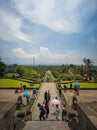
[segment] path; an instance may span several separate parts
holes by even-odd
[[[35,120],[39,120],[39,116],[38,118],[39,114],[39,111],[37,105],[37,103],[39,103],[43,104],[44,98],[44,92],[50,90],[51,98],[51,100],[55,98],[57,96],[58,98],[57,90],[54,84],[55,83],[43,83],[41,89],[40,87],[39,96],[36,103],[35,104],[33,110],[34,112],[32,114],[32,119]],[[54,109],[51,105],[50,103],[49,106],[50,104],[49,108],[50,106],[50,111],[49,118],[47,119],[51,120],[55,120],[55,116],[53,115],[54,111]]]
[[[54,113],[54,109],[51,105],[51,103],[49,107],[50,107],[50,113],[48,119],[49,120],[43,121],[39,121],[39,110],[37,106],[37,103],[43,103],[44,96],[44,92],[50,90],[51,96],[51,100],[55,98],[56,96],[58,97],[57,89],[56,88],[54,83],[43,83],[39,91],[39,94],[37,100],[34,105],[34,107],[32,111],[32,121],[28,121],[27,124],[22,130],[33,130],[31,129],[35,130],[39,130],[37,129],[44,130],[59,130],[61,128],[63,130],[63,129],[68,130],[70,130],[66,123],[67,122],[65,122],[60,119],[60,121],[56,121],[55,119],[55,115],[52,113]]]

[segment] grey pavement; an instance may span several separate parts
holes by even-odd
[[[0,101],[7,101],[16,102],[18,97],[21,96],[22,96],[23,102],[23,104],[26,104],[26,99],[27,98],[23,97],[23,93],[25,92],[15,93],[15,88],[14,90],[12,89],[0,89]],[[32,94],[32,90],[27,90],[25,91],[29,91],[29,95],[31,98]]]
[[[80,90],[80,93],[77,97],[79,103],[86,102],[93,102],[97,101],[97,90]],[[69,105],[73,104],[72,103],[72,98],[75,94],[73,90],[72,91],[68,90],[66,91],[68,92],[64,93],[66,95],[67,99],[68,106]]]
[[[25,126],[23,130],[70,130],[70,129],[67,124],[63,121],[30,121],[29,120],[28,125]]]

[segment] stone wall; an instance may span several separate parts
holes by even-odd
[[[3,102],[2,108],[3,106],[2,112],[0,109],[0,130],[14,130],[14,121],[15,117],[14,119],[14,113],[16,108],[16,104],[14,103],[7,102]],[[0,101],[0,105],[2,104]],[[0,107],[0,108],[1,108],[2,107]],[[6,109],[6,107],[7,107],[7,108]],[[9,108],[8,109],[8,107],[9,107]]]
[[[92,110],[91,112],[91,107],[89,110],[87,104],[88,103],[80,103],[78,104],[77,105],[78,119],[78,123],[74,126],[76,127],[72,129],[76,130],[74,129],[81,130],[97,130],[97,112],[96,112]],[[65,94],[62,93],[62,97],[65,104],[68,104],[67,97],[66,98]],[[95,109],[97,108],[97,104],[96,106],[97,103],[96,102],[94,107],[93,105],[93,103],[90,103],[92,107],[96,108]]]
[[[78,116],[78,121],[79,119],[78,126],[79,126],[77,130],[97,130],[97,126],[92,122],[91,121],[88,117],[89,116],[85,113],[85,109],[84,111],[81,106],[82,106],[82,104],[78,104],[77,106]]]

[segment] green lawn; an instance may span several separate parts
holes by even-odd
[[[21,84],[24,85],[26,85],[27,88],[32,88],[34,87],[29,85],[31,84],[23,81],[22,81],[11,79],[0,79],[0,88],[20,88]],[[33,84],[37,87],[35,88],[39,88],[40,86],[40,84]]]
[[[89,88],[93,89],[91,88],[97,88],[97,83],[89,83],[81,82],[80,84],[80,88],[89,89],[87,88],[91,89]],[[70,84],[65,85],[69,88],[70,88]],[[74,84],[73,82],[73,86],[74,88]]]

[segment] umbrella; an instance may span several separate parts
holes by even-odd
[[[74,82],[74,86],[79,87],[80,87],[80,85],[77,81],[75,84]]]
[[[51,104],[54,105],[60,105],[60,101],[57,99],[53,99],[52,101],[51,99]]]
[[[30,94],[29,93],[27,90],[26,92],[24,92],[23,96],[26,97]]]

